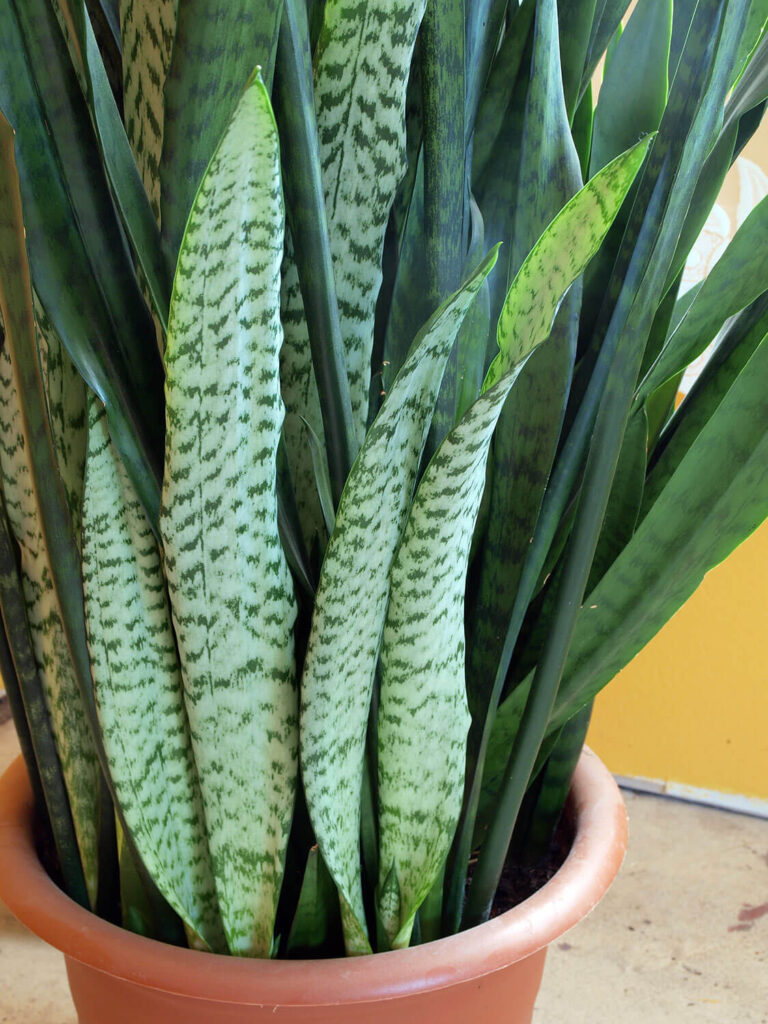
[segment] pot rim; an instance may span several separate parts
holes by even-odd
[[[416,947],[356,958],[315,960],[258,960],[224,956],[170,946],[135,934],[100,919],[68,898],[47,875],[37,856],[32,837],[33,798],[22,757],[17,758],[0,779],[0,897],[16,917],[34,933],[72,959],[126,981],[178,995],[248,1005],[316,1006],[390,999],[459,984],[506,967],[544,948],[588,914],[607,890],[621,866],[627,843],[627,819],[623,800],[614,779],[596,755],[585,746],[574,776],[570,799],[576,829],[572,848],[560,869],[547,884],[518,906],[477,927]]]

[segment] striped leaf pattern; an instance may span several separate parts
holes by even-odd
[[[279,389],[279,297],[284,219],[276,128],[264,85],[255,77],[244,92],[201,184],[184,236],[172,297],[166,364],[167,437],[161,527],[194,752],[198,768],[218,897],[230,951],[238,954],[268,956],[295,791],[298,733],[293,631],[296,609],[289,570],[277,534],[276,453],[284,411]]]
[[[184,703],[180,670],[159,552],[152,530],[122,463],[110,440],[103,405],[91,394],[88,405],[88,442],[82,549],[86,623],[96,703],[111,774],[126,821],[147,869],[177,913],[213,951],[226,950],[207,845],[203,810]]]
[[[392,946],[407,946],[416,911],[437,877],[451,844],[461,804],[469,713],[467,708],[464,656],[464,597],[469,549],[484,487],[488,449],[504,402],[531,353],[547,339],[562,298],[596,252],[612,222],[645,154],[648,142],[642,142],[610,164],[575,195],[549,225],[524,262],[508,292],[498,323],[499,352],[487,375],[484,392],[445,439],[422,477],[391,572],[391,590],[382,643],[382,679],[378,725],[379,809],[379,887],[384,893],[388,878],[397,878],[399,902],[389,892],[379,905],[381,920]]]
[[[405,100],[414,44],[427,0],[328,0],[316,55],[316,83],[315,94],[321,162],[339,310],[358,444],[364,441],[368,409],[375,306],[382,279],[381,262],[386,225],[396,189],[407,168],[405,144]]]
[[[164,114],[163,88],[168,74],[175,31],[178,0],[120,0],[120,25],[122,41],[123,95],[124,121],[127,135],[156,220],[160,223],[160,185],[159,168],[163,142]]]
[[[41,530],[22,431],[19,402],[9,353],[5,345],[0,352],[0,465],[8,519],[20,550],[22,583],[34,652],[49,708],[57,749],[69,795],[75,829],[91,905],[96,900],[98,847],[97,837],[99,769],[65,635]]]
[[[87,427],[85,385],[41,305],[35,295],[35,317],[42,376],[58,468],[64,488],[75,537],[79,542],[84,480]]]
[[[280,356],[282,392],[287,412],[284,428],[285,442],[303,535],[311,549],[314,538],[322,536],[323,522],[322,510],[317,493],[311,455],[302,418],[308,422],[321,442],[321,450],[325,451],[324,429],[317,384],[315,377],[297,267],[294,260],[290,232],[286,230],[285,253],[282,268],[281,301],[281,319],[285,336]]]
[[[422,329],[363,445],[344,489],[321,573],[302,680],[301,737],[302,772],[311,820],[325,861],[340,892],[346,947],[351,954],[370,952],[363,909],[359,851],[360,801],[366,726],[389,588],[388,573],[405,521],[446,360],[471,303],[496,260],[495,248],[465,285],[445,303]]]

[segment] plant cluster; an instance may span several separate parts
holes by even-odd
[[[486,920],[506,861],[533,863],[548,849],[585,736],[592,699],[768,512],[768,200],[756,206],[703,284],[681,292],[682,270],[732,164],[759,124],[768,98],[768,5],[762,0],[642,0],[622,0],[0,0],[0,472],[0,652],[4,679],[62,885],[76,901],[143,934],[241,956],[322,956],[406,947]],[[675,406],[681,372],[716,339],[719,344],[686,400]]]

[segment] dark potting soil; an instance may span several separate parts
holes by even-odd
[[[546,855],[534,865],[528,865],[507,861],[494,901],[490,916],[493,918],[521,903],[543,886],[552,878],[565,861],[572,846],[574,837],[574,827],[569,815],[563,814]]]

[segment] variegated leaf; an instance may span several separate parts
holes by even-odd
[[[643,159],[648,144],[645,140],[611,163],[571,199],[537,241],[511,285],[499,319],[497,337],[500,350],[487,375],[483,393],[444,440],[422,478],[391,572],[391,591],[382,644],[382,678],[378,725],[379,809],[379,887],[385,898],[378,903],[381,921],[393,947],[408,946],[415,913],[437,877],[450,846],[461,805],[469,718],[465,684],[464,597],[469,549],[483,491],[489,445],[504,402],[528,357],[548,336],[563,295],[597,251]],[[398,880],[399,901],[386,889],[389,878]]]
[[[94,905],[97,891],[99,768],[67,642],[51,574],[48,555],[42,535],[22,429],[19,403],[10,355],[5,345],[0,352],[0,466],[8,518],[20,550],[22,584],[35,657],[43,684],[59,756],[69,796],[78,844],[90,900]]]
[[[79,543],[84,479],[87,430],[85,384],[35,295],[35,319],[42,376],[58,468],[64,488],[75,537]]]
[[[276,454],[284,412],[279,387],[279,297],[284,221],[277,132],[265,88],[257,76],[246,88],[201,184],[185,231],[172,297],[166,362],[167,436],[161,528],[195,758],[197,763],[219,902],[229,947],[237,954],[268,956],[292,811],[297,768],[298,727],[293,632],[296,609],[291,577],[277,534]]]
[[[160,186],[159,167],[163,143],[164,109],[163,89],[169,69],[176,25],[178,0],[120,0],[120,23],[123,52],[123,106],[125,127],[147,195],[159,225],[160,222]]]
[[[183,696],[181,676],[158,546],[148,521],[122,463],[111,442],[103,406],[93,395],[89,396],[87,470],[83,515],[83,579],[88,640],[96,703],[111,774],[123,814],[146,867],[162,892],[187,925],[214,951],[226,950],[207,843],[203,810]]]
[[[495,248],[465,285],[444,304],[419,333],[413,347],[363,445],[344,489],[321,572],[302,681],[301,736],[302,771],[309,811],[320,848],[340,893],[346,946],[350,954],[370,952],[362,900],[359,841],[361,788],[366,727],[389,587],[388,573],[405,521],[446,360],[469,307],[496,259]]]
[[[324,429],[317,385],[313,368],[308,331],[305,318],[298,271],[294,258],[290,232],[286,230],[285,251],[282,269],[281,302],[281,318],[284,334],[284,342],[280,353],[281,385],[287,413],[284,428],[285,442],[303,535],[310,548],[317,535],[322,536],[323,526],[322,508],[317,493],[311,454],[302,420],[306,420],[320,440],[324,451]]]
[[[315,58],[315,101],[324,191],[341,326],[358,445],[364,441],[367,420],[375,307],[382,279],[381,262],[386,225],[398,184],[406,171],[405,134],[405,98],[415,40],[427,0],[328,0]],[[286,324],[286,352],[284,356],[284,394],[288,410],[306,417],[319,434],[311,361],[297,282],[284,293],[283,319]],[[304,453],[301,472],[311,481],[311,464]]]

